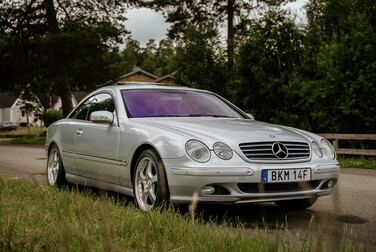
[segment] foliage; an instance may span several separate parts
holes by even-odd
[[[38,96],[45,107],[49,107],[48,97],[59,95],[62,99],[63,111],[65,115],[72,109],[71,96],[71,91],[78,89],[82,90],[95,88],[96,86],[116,77],[118,73],[117,66],[113,64],[116,59],[117,44],[125,33],[123,26],[124,18],[123,12],[128,1],[115,1],[111,0],[101,1],[92,0],[74,1],[58,1],[54,0],[32,1],[13,1],[7,0],[0,3],[0,63],[0,74],[7,77],[1,80],[2,89],[12,89],[16,92],[21,90],[27,85],[31,85],[32,89]]]
[[[300,63],[301,59],[301,51],[303,34],[298,28],[292,19],[288,17],[287,12],[283,10],[277,5],[272,5],[267,8],[264,16],[254,22],[246,34],[247,38],[244,44],[241,46],[238,61],[240,82],[233,87],[233,99],[241,106],[255,115],[257,119],[279,123],[283,122],[292,125],[300,120],[297,115],[292,109],[296,103],[296,95],[294,90],[290,86],[290,82],[293,77],[293,72]]]
[[[53,123],[63,118],[63,114],[61,110],[49,109],[47,109],[44,114],[43,117],[44,123],[46,128],[47,127],[49,126]]]
[[[340,164],[341,168],[350,168],[369,169],[376,169],[376,159],[373,157],[360,157],[338,156],[337,158]]]
[[[120,52],[119,63],[119,68],[122,74],[127,73],[132,71],[135,66],[138,66],[145,70],[158,76],[163,76],[171,73],[175,71],[176,67],[176,63],[174,60],[175,52],[175,48],[172,40],[168,38],[162,39],[157,46],[154,40],[150,39],[145,48],[141,48],[139,42],[129,37],[126,41],[126,46],[122,52]]]
[[[218,32],[221,26],[226,22],[227,28],[227,69],[229,74],[233,70],[235,49],[236,45],[235,37],[242,29],[249,20],[252,12],[256,7],[259,1],[249,0],[251,1],[228,0],[193,1],[189,0],[174,1],[166,0],[154,0],[150,1],[143,1],[148,6],[164,11],[167,18],[167,22],[171,23],[171,27],[169,30],[169,36],[173,38],[183,38],[190,27],[194,27],[197,29],[204,27],[210,27]]]
[[[223,57],[220,53],[219,40],[216,30],[209,27],[205,29],[197,29],[193,26],[188,28],[181,43],[179,45],[176,50],[176,75],[175,73],[176,82],[180,84],[196,88],[208,89],[221,94],[225,94],[226,72],[225,61]]]
[[[298,90],[301,107],[307,113],[304,120],[306,128],[317,131],[372,133],[376,132],[376,121],[374,115],[376,111],[374,100],[376,93],[375,79],[376,67],[376,50],[375,46],[376,36],[373,16],[370,16],[371,10],[375,8],[375,2],[369,2],[368,8],[364,9],[365,2],[353,0],[343,1],[337,5],[338,1],[332,0],[313,1],[309,6],[309,22],[305,43],[304,59],[300,69],[296,73],[296,77],[293,84],[294,88]]]

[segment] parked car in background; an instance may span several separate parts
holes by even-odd
[[[3,121],[5,122],[1,122],[0,125],[0,131],[15,131],[17,128],[16,124],[12,122],[8,121]]]
[[[234,204],[258,202],[275,202],[281,207],[304,209],[311,206],[318,197],[331,194],[335,186],[339,173],[339,164],[336,159],[336,153],[329,141],[320,136],[303,130],[257,121],[228,101],[212,92],[188,88],[135,83],[100,88],[90,94],[64,119],[56,122],[48,128],[46,147],[48,154],[47,166],[48,184],[55,186],[61,186],[68,182],[91,186],[123,193],[134,197],[137,206],[146,211],[166,203],[187,203],[193,200],[209,203]]]

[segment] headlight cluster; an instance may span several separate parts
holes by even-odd
[[[213,144],[213,150],[216,155],[220,158],[226,160],[228,160],[232,158],[233,154],[233,152],[231,148],[227,145],[223,143],[218,143],[220,142]]]
[[[211,156],[209,148],[203,143],[197,140],[190,140],[186,143],[185,148],[187,153],[189,157],[198,162],[204,163],[209,161]],[[213,150],[216,155],[220,158],[224,160],[228,160],[232,158],[233,154],[233,152],[231,148],[227,145],[223,143],[218,142],[213,145]]]
[[[328,140],[324,139],[322,139],[320,143],[320,144],[315,141],[314,140],[311,144],[313,152],[320,158],[322,158],[335,159],[336,155],[334,147],[331,144]]]
[[[209,160],[211,156],[209,148],[206,145],[199,141],[195,140],[191,140],[187,142],[185,146],[187,154],[194,160],[198,162],[202,162],[203,163],[209,161]]]
[[[324,155],[328,156],[331,159],[335,159],[336,155],[335,150],[331,143],[326,139],[322,139],[321,142],[322,147],[323,145],[323,149]]]

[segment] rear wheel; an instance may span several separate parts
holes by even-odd
[[[134,193],[135,201],[138,207],[144,211],[148,211],[150,210],[168,203],[169,197],[166,174],[165,173],[165,169],[162,160],[154,149],[149,149],[142,152],[137,161],[134,173],[134,182],[133,189]]]
[[[65,185],[66,185],[65,173],[60,153],[58,148],[55,144],[54,146],[52,146],[49,152],[47,164],[47,176],[48,184],[54,186],[61,187]]]
[[[311,198],[301,199],[291,200],[277,201],[276,204],[281,208],[289,210],[303,210],[310,207],[316,202],[317,198],[318,197],[315,197]]]

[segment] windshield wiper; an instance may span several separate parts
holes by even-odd
[[[217,117],[230,118],[235,118],[235,117],[223,115],[213,114],[190,114],[187,116],[192,117],[214,117],[219,118]]]

